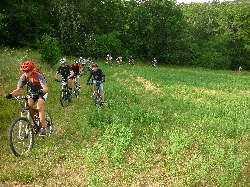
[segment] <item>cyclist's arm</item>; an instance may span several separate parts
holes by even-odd
[[[45,84],[41,85],[42,89],[41,89],[43,93],[48,93],[49,90],[47,84]]]
[[[58,77],[58,73],[59,75],[58,71],[55,75],[55,78],[57,81]]]
[[[70,78],[73,78],[74,74],[74,72],[72,68],[70,71]]]
[[[82,74],[82,68],[79,64],[79,73]]]
[[[94,72],[90,71],[90,73],[88,77],[87,82],[89,82],[93,74],[92,73]]]
[[[105,82],[105,76],[102,70],[101,71],[101,81],[104,82]]]
[[[39,89],[43,91],[43,93],[48,93],[49,89],[48,91],[48,87],[46,81],[42,75],[41,74],[37,74],[37,77],[41,85],[41,89]]]
[[[12,97],[13,97],[17,96],[21,93],[22,89],[23,88],[17,87],[17,89],[15,89],[12,93],[11,91]]]
[[[60,74],[61,70],[61,65],[57,70],[56,74],[55,75],[55,79],[58,79],[58,74]]]

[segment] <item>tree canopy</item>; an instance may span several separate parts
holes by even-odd
[[[250,69],[250,39],[249,35],[250,20],[250,7],[248,3],[244,1],[240,2],[224,2],[214,1],[207,3],[195,3],[185,4],[170,0],[101,0],[75,0],[71,1],[67,0],[3,0],[0,4],[2,8],[0,11],[0,41],[1,45],[39,48],[39,46],[48,46],[41,43],[47,38],[46,42],[51,41],[51,45],[58,45],[55,50],[62,51],[63,55],[80,56],[99,58],[104,58],[108,53],[114,56],[122,55],[125,59],[131,55],[141,60],[149,60],[155,56],[160,64],[168,64],[188,66],[197,66],[214,69],[234,69],[241,65],[245,69]]]

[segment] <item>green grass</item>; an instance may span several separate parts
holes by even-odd
[[[73,98],[73,103],[67,107],[61,107],[59,100],[60,85],[54,81],[54,75],[57,67],[50,67],[41,62],[39,54],[35,51],[27,49],[15,49],[0,47],[0,79],[1,83],[0,100],[1,104],[0,116],[1,120],[0,129],[0,144],[1,148],[0,167],[0,185],[5,186],[26,185],[35,186],[167,186],[250,186],[250,166],[249,162],[250,140],[250,117],[249,72],[218,71],[164,66],[153,68],[141,63],[133,67],[126,65],[120,67],[104,65],[106,60],[97,62],[106,75],[106,81],[104,85],[106,105],[101,108],[95,107],[90,96],[92,92],[91,87],[84,85],[89,74],[84,74],[81,79],[82,83],[81,96],[77,99]],[[5,99],[4,95],[15,89],[20,74],[19,67],[22,62],[28,59],[32,59],[38,67],[44,71],[50,90],[46,106],[52,115],[54,124],[54,134],[50,139],[42,140],[36,137],[34,148],[26,155],[19,157],[15,157],[8,146],[8,129],[12,121],[19,116],[19,106],[17,102]],[[73,60],[73,57],[68,57],[68,62]]]

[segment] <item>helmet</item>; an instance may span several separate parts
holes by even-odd
[[[33,62],[31,61],[27,61],[23,62],[24,63],[20,66],[20,70],[25,71],[33,70],[34,68],[35,67]]]
[[[66,58],[65,60],[64,58],[60,60],[60,64],[65,64],[66,62]]]
[[[94,67],[98,67],[98,65],[99,64],[95,63],[91,66]]]
[[[78,61],[76,60],[73,61],[75,62],[73,63],[78,64]]]

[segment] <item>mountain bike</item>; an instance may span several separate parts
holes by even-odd
[[[100,106],[102,106],[102,98],[100,92],[100,85],[102,82],[101,81],[97,81],[96,84],[96,89],[95,93],[93,97],[95,105]],[[93,82],[92,84],[94,84]]]
[[[78,78],[74,77],[74,93],[77,99],[79,96],[79,89],[80,91],[79,82],[78,84],[77,79]]]
[[[130,65],[133,66],[135,65],[134,60],[135,59],[130,59],[129,62]]]
[[[14,154],[16,156],[20,156],[26,153],[33,147],[34,143],[34,136],[39,133],[41,128],[38,110],[36,109],[31,109],[28,105],[28,99],[33,97],[33,96],[38,94],[28,94],[30,95],[22,96],[18,96],[13,98],[13,100],[18,100],[21,105],[23,100],[25,103],[21,110],[21,117],[19,117],[13,121],[10,127],[9,132],[9,144],[10,148]],[[48,110],[45,110],[45,118],[46,122],[45,126],[46,134],[47,135],[42,138],[48,137],[47,138],[51,136],[53,131],[53,127],[52,120],[51,116]]]
[[[71,97],[72,97],[70,93],[67,80],[63,80],[63,78],[60,82],[59,80],[57,81],[61,83],[62,87],[61,91],[60,92],[60,102],[63,107],[65,107],[69,105],[71,101]]]

